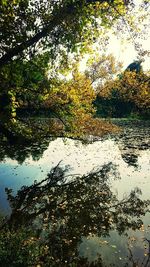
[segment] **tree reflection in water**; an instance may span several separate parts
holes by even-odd
[[[7,189],[8,200],[12,209],[12,215],[4,221],[1,225],[0,241],[3,246],[0,250],[0,266],[34,266],[58,266],[63,267],[72,266],[106,266],[102,261],[101,254],[95,263],[89,263],[87,258],[80,258],[78,248],[82,241],[82,237],[87,237],[90,235],[96,235],[99,237],[105,237],[109,235],[110,230],[114,229],[121,234],[128,229],[139,229],[142,225],[142,220],[139,218],[147,212],[150,202],[140,200],[141,193],[139,189],[132,190],[129,196],[119,201],[116,196],[111,190],[109,179],[110,175],[116,177],[117,174],[115,166],[111,163],[105,165],[99,170],[83,176],[72,176],[67,173],[67,169],[63,170],[59,165],[52,169],[45,180],[38,183],[36,181],[31,187],[24,186],[18,192],[14,197],[11,190]],[[129,262],[133,265],[123,265],[126,266],[150,266],[148,265],[135,265],[134,257],[130,248]],[[4,252],[4,250],[9,251],[9,257]],[[149,254],[147,257],[149,263]]]
[[[50,137],[45,138],[45,139],[40,137],[38,138],[36,137],[32,143],[25,140],[23,141],[25,142],[19,142],[7,139],[4,139],[4,137],[0,135],[0,161],[2,161],[7,157],[13,160],[17,160],[18,163],[21,164],[28,158],[31,156],[32,156],[33,160],[39,160],[43,155],[44,151],[48,148],[50,141],[54,140],[54,138]]]
[[[149,133],[150,129],[150,122],[149,120],[143,121],[145,120],[133,120],[129,121],[125,120],[119,120],[117,119],[112,121],[118,126],[121,126],[122,131],[118,136],[116,135],[115,137],[123,159],[129,166],[135,167],[136,170],[139,167],[138,158],[141,152],[141,151],[148,150],[150,147],[150,137]]]

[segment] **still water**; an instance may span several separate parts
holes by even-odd
[[[143,200],[150,199],[150,136],[149,132],[150,128],[150,122],[117,120],[114,122],[122,127],[122,131],[116,136],[108,136],[103,139],[98,138],[93,142],[86,144],[75,140],[58,138],[49,142],[48,140],[41,143],[35,144],[32,147],[8,145],[6,141],[0,147],[0,209],[1,213],[10,213],[10,209],[5,192],[5,187],[12,188],[15,194],[20,187],[24,185],[31,185],[35,180],[38,181],[45,178],[49,171],[58,164],[69,169],[69,174],[76,175],[83,175],[101,169],[103,166],[112,163],[116,170],[114,174],[110,172],[109,179],[109,186],[111,190],[117,197],[120,201],[124,198],[129,195],[132,190],[138,187],[143,194],[139,197]],[[100,255],[105,266],[126,266],[145,266],[150,267],[150,262],[149,255],[150,249],[149,245],[150,235],[150,215],[148,211],[142,218],[143,224],[138,230],[134,230],[129,229],[121,235],[114,229],[110,230],[109,234],[100,236],[91,231],[85,236],[81,236],[81,240],[77,244],[77,248],[79,256],[87,258],[89,262],[96,261],[97,257]],[[138,263],[140,265],[133,265]]]

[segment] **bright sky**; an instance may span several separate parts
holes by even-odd
[[[114,36],[112,36],[109,43],[108,48],[109,54],[113,54],[118,62],[122,62],[123,64],[123,69],[126,69],[127,66],[135,60],[137,60],[137,53],[135,50],[134,45],[131,40],[122,44],[122,41],[116,37]],[[144,71],[150,70],[150,58],[148,57],[146,57],[144,63],[143,61],[142,65]],[[86,62],[89,57],[87,54],[81,62],[79,69],[80,71],[84,71],[86,67]],[[148,39],[144,41],[143,40],[142,46],[145,50],[149,50],[150,46],[150,36],[148,36]]]
[[[138,55],[134,47],[133,39],[134,39],[135,43],[140,43],[143,49],[149,51],[150,53],[150,32],[149,28],[150,22],[150,10],[148,12],[148,9],[150,9],[150,4],[147,10],[147,14],[146,14],[139,9],[140,5],[143,1],[144,0],[134,0],[135,5],[133,17],[134,15],[135,17],[144,14],[145,16],[144,20],[139,25],[138,23],[139,28],[146,30],[143,39],[142,38],[137,40],[133,37],[133,33],[129,33],[129,29],[128,26],[124,25],[124,29],[125,33],[123,34],[116,31],[116,35],[115,35],[111,33],[109,35],[110,39],[109,44],[107,48],[107,51],[109,51],[109,54],[113,54],[115,56],[116,60],[123,63],[123,69],[126,69],[127,66],[135,60],[138,60]],[[150,70],[150,58],[148,56],[144,57],[145,61],[142,64],[143,70],[145,71]],[[80,67],[80,71],[84,71],[86,65],[86,61],[89,56],[87,54],[84,59],[82,61]]]
[[[137,60],[137,52],[136,52],[133,44],[132,41],[124,43],[123,45],[121,42],[121,40],[118,40],[117,37],[113,36],[110,41],[109,50],[110,48],[110,53],[112,53],[115,57],[117,61],[121,61],[123,63],[123,67],[125,68],[131,63],[135,60]],[[150,69],[150,60],[147,56],[142,64],[143,68],[145,71]],[[150,46],[150,36],[148,36],[148,39],[144,41],[143,40],[142,46],[145,50],[149,50]]]
[[[146,50],[150,51],[150,32],[149,28],[150,22],[150,3],[147,9],[147,13],[141,9],[140,10],[140,6],[143,2],[143,0],[134,0],[135,7],[134,8],[134,12],[133,16],[135,17],[134,20],[136,20],[136,17],[144,15],[144,20],[137,24],[137,26],[141,29],[145,30],[144,38],[137,39],[133,37],[133,33],[128,33],[128,29],[125,24],[126,34],[126,35],[122,36],[123,40],[121,38],[119,39],[115,36],[113,35],[110,42],[109,48],[111,51],[115,56],[117,61],[122,61],[125,68],[132,62],[137,59],[137,53],[134,47],[133,38],[137,43],[139,42],[144,50]],[[150,60],[148,56],[147,56],[142,64],[144,70],[150,70]],[[126,37],[130,39],[131,40],[126,41]]]

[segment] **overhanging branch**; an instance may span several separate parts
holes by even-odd
[[[72,3],[65,6],[59,10],[57,10],[57,14],[53,14],[53,16],[51,20],[49,22],[41,31],[37,33],[29,39],[19,44],[12,48],[0,58],[0,67],[2,67],[7,64],[12,60],[14,56],[17,56],[23,52],[28,48],[31,47],[43,38],[45,38],[53,30],[65,20],[69,18],[72,19],[72,16],[76,14],[78,9],[81,12],[82,7],[87,6],[85,5],[93,4],[97,2],[104,3],[102,2],[106,2],[106,0],[99,0],[101,1],[95,0],[87,0],[85,1],[76,1],[76,4]],[[115,0],[107,0],[107,2],[111,5],[114,1]]]

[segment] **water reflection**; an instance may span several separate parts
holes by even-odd
[[[115,139],[119,147],[123,160],[130,166],[134,166],[132,167],[138,168],[138,158],[140,155],[140,151],[146,150],[150,148],[150,134],[149,136],[150,128],[150,121],[138,121],[134,120],[130,121],[122,120],[113,120],[115,121],[113,122],[122,127],[123,130],[121,134],[117,136],[116,137]]]
[[[118,265],[119,255],[115,254],[115,245],[111,246],[114,250],[110,255],[112,264],[108,265],[108,261],[104,260],[103,247],[107,242],[101,239],[99,239],[99,249],[93,263],[89,263],[89,256],[82,252],[84,245],[84,252],[86,249],[84,239],[96,238],[108,238],[110,231],[117,231],[119,235],[125,233],[129,228],[134,230],[143,228],[142,217],[147,211],[150,201],[142,200],[140,198],[141,191],[137,188],[131,191],[129,195],[120,200],[112,190],[110,184],[110,176],[116,178],[118,171],[116,174],[116,167],[111,162],[103,166],[100,170],[81,176],[70,175],[67,171],[62,169],[59,165],[52,169],[47,178],[30,186],[25,186],[20,189],[15,197],[13,196],[12,191],[7,189],[8,198],[12,211],[11,216],[2,224],[1,229],[0,238],[8,228],[13,232],[14,230],[19,235],[20,231],[28,232],[31,228],[30,237],[25,235],[21,236],[21,244],[25,244],[30,245],[31,240],[38,251],[42,251],[42,255],[33,252],[31,256],[27,248],[22,247],[21,255],[24,257],[24,248],[28,254],[28,259],[32,256],[32,265],[37,264],[40,262],[41,266],[117,266],[133,266],[134,257],[127,256],[122,259],[122,265]],[[9,261],[7,266],[14,266],[15,258],[13,248],[8,259],[4,256],[0,258],[0,263],[5,264],[5,260]],[[11,243],[14,236],[9,235],[4,241],[3,248]],[[149,255],[147,254],[147,258],[149,263]],[[131,262],[132,265],[125,265]]]
[[[123,156],[122,157],[125,162],[129,164],[128,165],[138,168],[138,155],[130,153],[125,153],[121,155]]]
[[[79,141],[58,138],[52,141],[43,139],[35,142],[32,146],[28,144],[24,145],[9,144],[5,139],[0,147],[0,205],[4,211],[9,208],[6,199],[5,187],[13,188],[14,195],[20,187],[25,185],[30,187],[36,178],[38,184],[44,178],[49,171],[61,161],[60,167],[69,166],[68,176],[78,174],[85,175],[94,169],[101,169],[99,173],[99,182],[92,178],[84,184],[80,176],[78,175],[77,183],[65,186],[65,179],[57,182],[50,189],[51,194],[49,200],[52,205],[47,205],[51,210],[49,217],[50,225],[46,226],[47,217],[43,218],[45,230],[44,235],[48,236],[48,245],[51,249],[51,252],[42,252],[46,250],[44,247],[39,257],[45,266],[70,266],[63,261],[75,260],[76,264],[71,266],[89,266],[87,261],[90,261],[91,266],[110,266],[121,267],[127,266],[150,267],[150,262],[146,263],[149,256],[149,244],[150,234],[149,230],[150,218],[148,211],[145,217],[141,217],[144,224],[140,221],[136,220],[136,224],[134,224],[135,214],[132,212],[139,207],[139,212],[145,200],[149,198],[150,179],[149,172],[150,174],[149,126],[138,123],[129,123],[123,122],[124,130],[120,135],[103,139],[97,139],[95,143],[84,144]],[[19,214],[20,221],[27,219],[32,221],[33,218],[29,216],[35,211],[32,204],[28,212],[25,207],[25,213]],[[130,202],[129,206],[120,209],[112,206],[120,203],[124,198]],[[136,197],[139,198],[140,191],[134,191],[132,202],[129,196],[130,192],[137,187],[141,188],[142,194],[139,200],[143,202],[134,201]],[[53,257],[56,261],[51,259],[50,264],[45,262],[41,254],[46,255],[43,253],[48,253],[49,257]],[[35,198],[33,204],[42,202],[43,208],[48,201],[38,195],[39,201]],[[101,174],[103,165],[108,166],[105,170],[106,180],[102,180]],[[106,194],[98,195],[97,191],[101,189],[103,183]],[[39,243],[33,243],[39,251]],[[31,266],[25,260],[24,266]],[[18,253],[23,253],[18,246]],[[130,210],[130,214],[126,214],[126,210]],[[140,230],[135,230],[135,228],[141,226]],[[113,214],[113,221],[109,220],[112,215]],[[49,229],[53,231],[48,234]],[[137,217],[141,215],[137,212]],[[38,217],[35,213],[33,217]],[[57,255],[61,255],[57,260]],[[126,235],[121,232],[125,231]],[[118,233],[122,233],[121,237]],[[143,206],[143,211],[146,211]],[[61,174],[61,167],[59,174]]]
[[[43,156],[38,160],[33,160],[32,156],[28,157],[22,164],[18,164],[17,160],[12,160],[7,158],[0,163],[0,206],[6,206],[6,200],[4,204],[4,201],[6,198],[4,190],[5,187],[12,187],[15,191],[19,188],[24,184],[29,185],[33,183],[35,179],[39,181],[49,172],[51,168],[55,166],[62,160],[62,166],[70,165],[70,173],[75,174],[84,174],[91,171],[93,168],[97,168],[112,161],[117,167],[120,173],[121,179],[117,181],[113,182],[113,188],[118,191],[119,197],[121,197],[125,193],[129,193],[130,189],[140,185],[143,193],[144,198],[149,198],[149,194],[150,182],[149,178],[150,168],[149,160],[150,158],[150,150],[143,150],[139,151],[138,162],[138,169],[133,166],[129,165],[123,159],[117,143],[113,140],[109,139],[102,141],[101,140],[88,145],[84,145],[80,142],[68,139],[64,142],[60,137],[50,143],[47,150],[44,151]]]
[[[32,157],[33,160],[38,160],[42,157],[44,152],[48,147],[49,143],[53,140],[53,138],[35,139],[35,142],[30,143],[25,143],[11,142],[7,139],[0,135],[0,161],[2,161],[6,159],[4,158],[9,158],[13,160],[15,160],[20,164],[22,164],[27,158]]]

